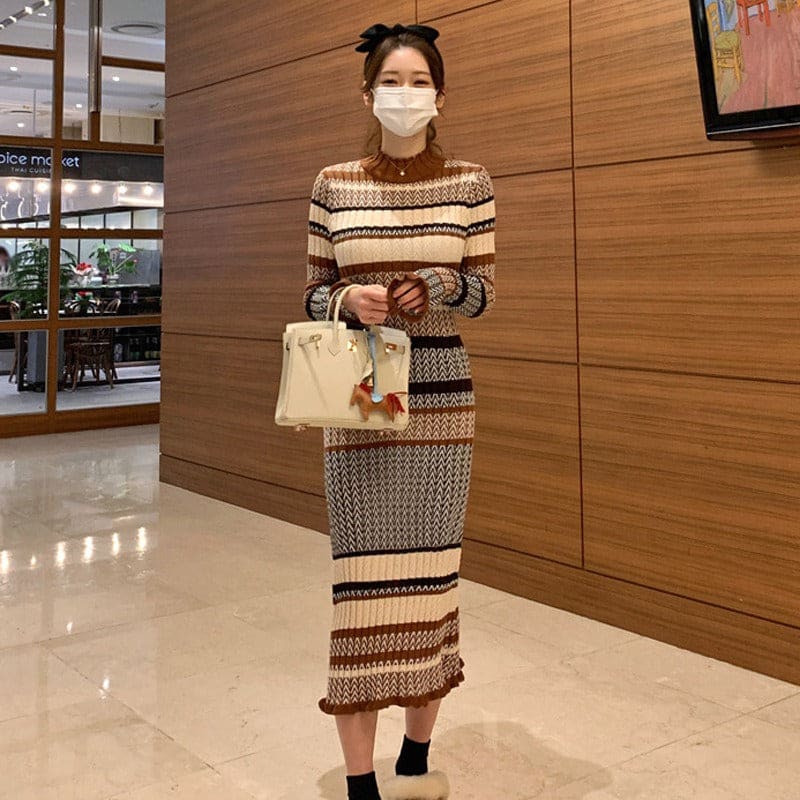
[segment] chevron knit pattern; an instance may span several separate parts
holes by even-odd
[[[402,180],[391,162],[380,155],[325,168],[315,182],[310,206],[308,264],[304,303],[309,318],[324,319],[331,292],[348,283],[388,285],[395,278],[406,276],[421,280],[427,292],[426,312],[416,320],[393,312],[383,324],[408,331],[412,342],[409,396],[410,423],[404,431],[374,431],[334,428],[324,429],[324,467],[334,569],[333,615],[327,695],[318,702],[324,713],[339,714],[378,709],[391,705],[421,706],[446,694],[463,680],[459,643],[458,580],[462,536],[469,489],[475,409],[469,360],[456,326],[457,316],[478,317],[494,303],[494,200],[491,180],[483,166],[460,161],[426,158],[423,169]],[[357,319],[347,312],[348,325],[361,328]]]

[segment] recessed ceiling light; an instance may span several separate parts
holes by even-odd
[[[121,80],[120,76],[113,76],[112,79],[114,82],[118,82]]]
[[[8,69],[13,72],[18,72],[19,68],[16,66],[12,66]]]
[[[83,108],[83,104],[79,103],[78,103],[74,106],[78,109],[82,109]]]
[[[20,185],[17,181],[11,180],[7,185],[7,189],[10,191],[17,191],[20,189]]]
[[[45,192],[49,190],[49,183],[45,181],[41,181],[36,184],[36,187],[37,191],[41,192]]]
[[[91,191],[93,194],[97,194],[101,193],[102,189],[101,185],[97,183],[93,183],[91,187]]]
[[[18,128],[23,128],[25,127],[25,123],[20,122],[16,124]]]
[[[122,34],[136,36],[153,36],[161,33],[165,30],[165,26],[157,23],[137,21],[139,22],[133,22],[121,23],[117,25],[111,26],[111,30]]]
[[[118,187],[118,193],[123,195],[127,193],[128,190],[126,185],[122,185]]]
[[[66,194],[73,194],[76,188],[75,184],[74,184],[70,182],[66,182],[63,187]]]

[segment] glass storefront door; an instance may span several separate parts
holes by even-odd
[[[39,0],[23,3],[0,0],[0,436],[157,421],[160,392],[164,101],[164,0]]]

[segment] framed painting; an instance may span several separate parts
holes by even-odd
[[[739,138],[800,137],[800,0],[690,0],[697,63],[707,137],[711,139]]]

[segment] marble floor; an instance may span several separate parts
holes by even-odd
[[[324,690],[330,605],[328,540],[318,533],[157,483],[158,428],[145,427],[0,441],[0,797],[4,800],[253,800],[344,800],[344,772],[333,719],[319,712],[316,702]],[[800,688],[549,607],[465,581],[461,593],[466,682],[445,699],[431,750],[431,766],[449,772],[453,800],[628,800],[796,800],[800,795]],[[403,731],[401,710],[381,713],[376,759],[379,780],[389,775]]]

